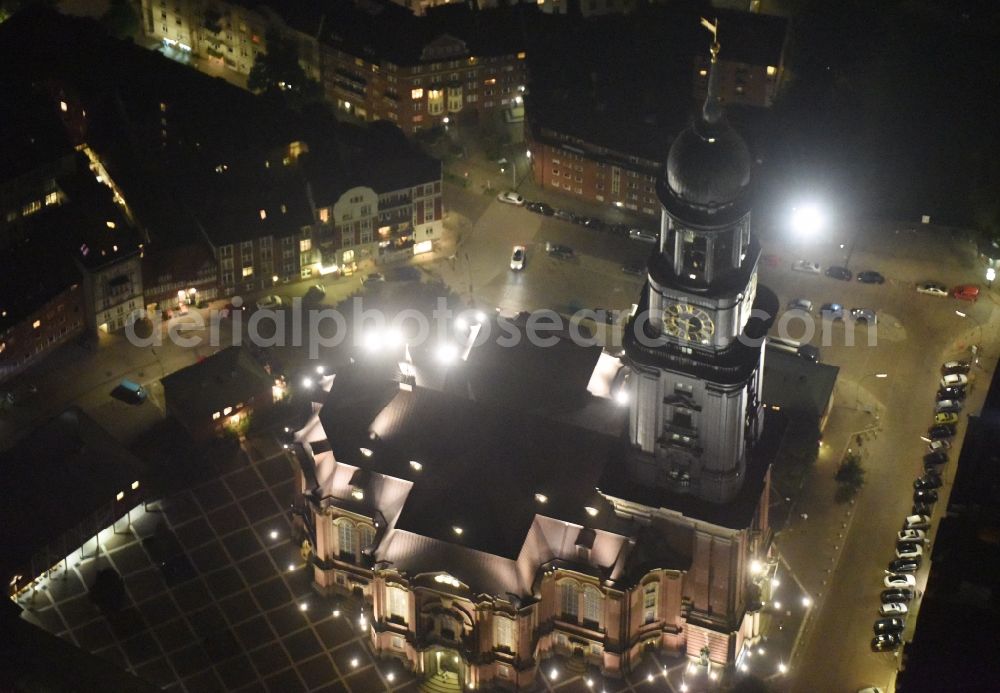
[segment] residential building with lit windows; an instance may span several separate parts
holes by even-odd
[[[426,16],[416,17],[396,4],[338,4],[339,14],[325,25],[320,44],[323,86],[327,101],[361,121],[388,120],[409,134],[452,122],[472,120],[513,108],[527,81],[526,55],[519,22],[527,8],[518,7],[489,11],[473,11],[460,5],[437,8]]]
[[[144,34],[163,43],[165,53],[182,59],[193,55],[207,64],[221,67],[243,75],[248,75],[258,54],[266,53],[268,32],[275,32],[294,41],[298,48],[300,63],[308,77],[319,81],[318,45],[315,39],[321,16],[306,2],[276,3],[274,8],[261,3],[229,2],[218,0],[142,0],[140,12],[141,23]]]

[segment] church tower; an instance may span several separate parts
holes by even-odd
[[[630,436],[634,451],[628,468],[634,482],[723,504],[733,499],[744,481],[747,456],[762,430],[762,412],[760,398],[764,348],[760,320],[750,320],[758,297],[757,276],[760,248],[751,234],[750,213],[751,156],[744,141],[727,122],[719,98],[718,42],[714,38],[715,26],[707,23],[713,33],[708,93],[700,114],[673,142],[657,190],[662,209],[659,247],[650,259],[647,282],[636,317],[625,337],[625,357],[630,370]]]

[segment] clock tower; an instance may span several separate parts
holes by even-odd
[[[628,470],[634,482],[719,503],[732,501],[744,481],[747,456],[762,429],[761,387],[764,333],[771,320],[752,319],[754,307],[773,314],[774,295],[756,284],[760,248],[750,232],[750,154],[744,141],[727,122],[719,99],[718,42],[712,42],[708,93],[698,118],[673,141],[657,191],[662,207],[659,246],[649,261],[648,281],[636,316],[625,336],[625,357],[629,370],[631,456]]]

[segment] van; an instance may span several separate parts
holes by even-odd
[[[140,385],[128,379],[123,379],[120,384],[120,387],[140,402],[145,400],[147,396],[145,389]]]
[[[810,362],[818,362],[819,358],[819,349],[813,345],[807,344],[803,344],[797,340],[772,336],[767,336],[767,346],[773,349],[796,355]]]
[[[650,243],[658,243],[659,238],[657,233],[643,229],[637,228],[630,228],[628,234],[630,239]]]

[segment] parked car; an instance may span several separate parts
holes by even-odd
[[[880,599],[882,603],[897,603],[908,602],[912,600],[914,595],[912,590],[906,587],[901,587],[897,588],[892,588],[884,590],[880,593]]]
[[[890,573],[884,577],[884,584],[886,588],[892,588],[896,589],[903,588],[915,588],[916,579],[912,574]]]
[[[799,260],[792,264],[792,270],[797,271],[814,274],[820,274],[821,269],[819,264],[805,260]]]
[[[604,221],[598,218],[592,217],[581,217],[576,219],[576,223],[595,230],[602,230],[606,228],[606,225]]]
[[[884,276],[876,271],[867,270],[858,273],[857,278],[858,282],[873,284],[883,284],[885,280]]]
[[[919,569],[921,560],[918,556],[915,558],[898,558],[890,561],[887,567],[890,573],[901,574],[914,573]]]
[[[527,202],[524,207],[530,211],[547,216],[552,216],[555,211],[551,206],[543,202]]]
[[[916,289],[918,293],[939,297],[948,297],[948,291],[946,286],[937,282],[925,282],[917,285]]]
[[[821,306],[820,311],[822,317],[834,321],[843,320],[845,315],[845,310],[843,305],[838,303],[826,303]]]
[[[980,291],[980,287],[977,285],[962,285],[954,287],[949,294],[954,298],[961,300],[973,302],[977,301]]]
[[[950,448],[950,441],[944,439],[932,441],[928,444],[928,449],[929,453],[933,454],[938,452],[942,452]]]
[[[272,309],[282,307],[282,299],[276,295],[267,295],[258,300],[256,303],[257,309]]]
[[[565,245],[546,243],[546,249],[547,253],[552,256],[561,259],[573,259],[575,256],[575,251],[570,247]]]
[[[936,490],[932,489],[919,489],[914,491],[913,496],[914,503],[936,503],[938,499],[938,494]]]
[[[865,308],[851,308],[851,316],[855,322],[863,322],[872,325],[877,325],[877,317],[874,310]]]
[[[634,276],[641,277],[646,274],[646,267],[642,262],[636,261],[630,261],[623,264],[621,268],[622,272]]]
[[[553,214],[554,218],[566,221],[573,222],[577,218],[575,214],[571,212],[566,210],[556,209]]]
[[[906,604],[899,602],[889,602],[881,604],[878,612],[882,616],[896,616],[903,617],[908,613],[908,608]]]
[[[959,400],[954,400],[944,399],[935,403],[935,413],[944,413],[948,412],[953,413],[957,413],[961,411],[963,403]]]
[[[926,474],[914,480],[913,484],[914,490],[933,489],[937,489],[943,484],[940,476]]]
[[[513,248],[510,263],[510,269],[516,271],[523,270],[525,262],[526,250],[523,245],[515,245]]]
[[[906,529],[898,531],[897,535],[897,541],[924,541],[926,538],[926,534],[924,530],[914,529]]]
[[[904,629],[905,624],[903,620],[898,618],[883,618],[875,621],[873,625],[874,634],[900,632]]]
[[[934,421],[935,424],[955,424],[958,422],[959,418],[957,414],[953,412],[940,412],[935,414]]]
[[[812,311],[813,307],[813,303],[809,299],[798,298],[792,300],[788,305],[788,310],[800,310],[808,313]]]
[[[968,361],[952,360],[942,364],[941,371],[943,375],[956,374],[966,374],[971,370],[971,365]]]
[[[899,633],[893,632],[879,634],[872,638],[870,645],[872,651],[879,652],[892,651],[899,647],[902,643]]]
[[[375,272],[368,275],[363,279],[362,283],[365,287],[385,282],[385,276],[381,273]]]
[[[965,386],[968,384],[968,376],[960,373],[952,373],[942,376],[942,377],[939,383],[942,388],[946,387]]]
[[[955,385],[957,386],[940,387],[936,395],[936,399],[939,401],[947,399],[962,401],[965,398],[966,394],[965,386]]]
[[[942,449],[937,449],[923,456],[923,460],[926,470],[926,466],[946,464],[949,460],[947,453]]]
[[[143,386],[129,379],[125,378],[120,381],[119,386],[120,390],[125,393],[127,399],[132,400],[135,404],[140,404],[147,399],[147,391]],[[16,396],[10,403],[13,404],[16,400]]]
[[[629,231],[629,238],[632,240],[636,240],[649,243],[654,243],[658,242],[659,238],[657,233],[643,229],[637,228],[631,228]]]
[[[850,281],[853,276],[852,272],[845,267],[839,266],[830,266],[825,273],[827,277],[845,281]]]
[[[926,502],[914,502],[910,511],[912,514],[925,515],[930,516],[933,511],[933,505]]]
[[[525,205],[525,198],[519,194],[513,191],[505,191],[498,194],[497,199],[499,202],[519,206]]]
[[[921,529],[925,530],[929,528],[930,524],[930,519],[928,515],[910,515],[905,518],[903,529]]]
[[[903,559],[910,559],[922,557],[923,553],[923,549],[922,546],[916,543],[908,542],[898,542],[896,548],[896,557]]]
[[[952,424],[942,424],[933,426],[927,431],[927,437],[932,441],[946,439],[953,437],[956,432],[955,426]]]
[[[320,284],[310,285],[303,297],[303,302],[308,303],[320,303],[327,293],[324,286]]]

